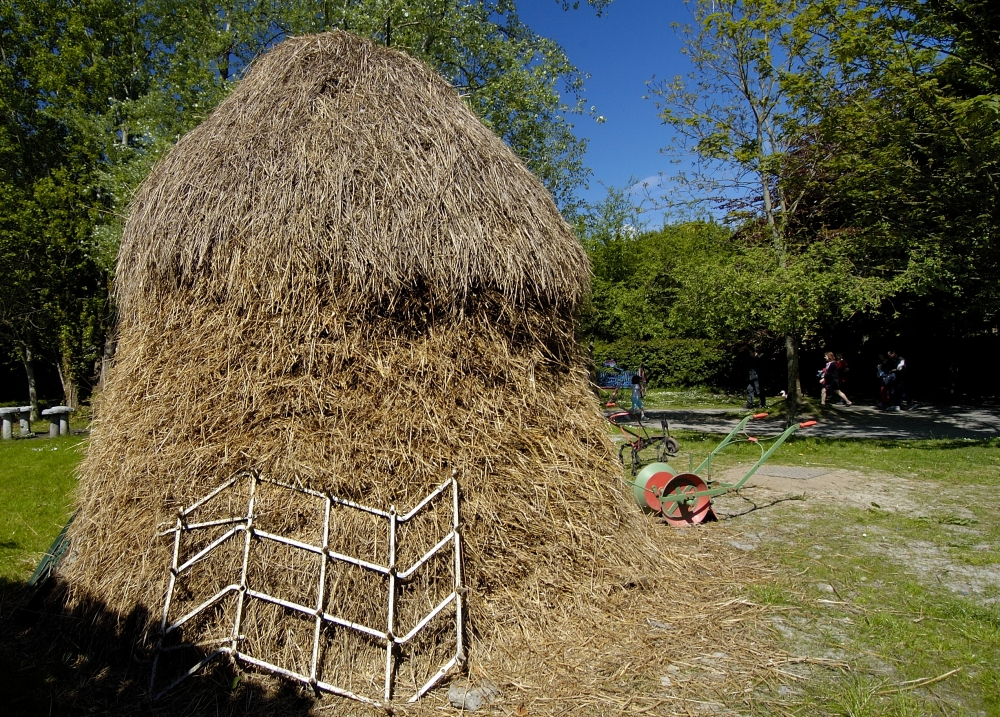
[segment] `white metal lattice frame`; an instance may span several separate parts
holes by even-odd
[[[455,653],[432,677],[408,699],[414,703],[452,670],[465,662],[463,631],[464,606],[459,515],[459,487],[455,474],[430,493],[405,515],[398,515],[394,506],[384,511],[250,472],[237,474],[189,507],[178,511],[176,525],[159,535],[174,535],[173,555],[160,625],[160,635],[153,661],[149,693],[154,702],[217,657],[227,656],[236,661],[310,686],[314,689],[382,707],[392,699],[396,649],[409,642],[449,605],[455,604]],[[309,675],[301,674],[247,654],[241,650],[243,618],[247,601],[256,599],[315,619]],[[324,623],[339,626],[384,642],[386,655],[383,697],[379,701],[318,679],[321,634]],[[254,539],[272,541],[319,556],[317,602],[312,607],[279,598],[250,588],[246,579]],[[330,561],[347,563],[383,576],[389,580],[386,629],[380,630],[338,617],[324,610],[327,565]],[[262,530],[255,526],[255,507],[258,487],[262,482],[322,500],[324,507],[322,545],[318,546]],[[229,540],[237,538],[244,533],[240,582],[228,585],[187,613],[171,622],[169,614],[178,578]],[[453,591],[434,607],[404,636],[395,635],[396,597],[399,586],[411,579],[422,566],[450,544],[453,548]],[[332,551],[329,544],[331,510],[334,505],[360,511],[388,521],[388,566],[370,562]],[[452,512],[451,530],[409,568],[400,571],[396,563],[398,527],[412,519],[450,488]],[[238,595],[231,635],[227,638],[199,643],[163,644],[167,637],[232,593]],[[232,488],[242,479],[250,482],[246,515],[189,524],[188,517],[228,489]],[[207,655],[160,691],[155,690],[158,663],[161,653],[188,648],[211,649]],[[181,563],[181,535],[228,525],[232,527]]]

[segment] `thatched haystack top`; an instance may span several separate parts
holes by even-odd
[[[338,303],[391,306],[418,298],[439,310],[463,309],[481,293],[524,307],[571,309],[586,291],[589,271],[586,255],[545,190],[508,147],[480,122],[446,81],[416,59],[341,31],[287,40],[256,60],[239,86],[201,125],[183,137],[151,173],[134,201],[121,246],[118,269],[119,308],[126,314],[145,313],[178,291],[251,305],[286,306],[301,290],[328,292]]]

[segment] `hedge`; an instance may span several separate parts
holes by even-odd
[[[622,368],[636,369],[641,365],[645,369],[648,385],[655,388],[724,384],[729,370],[730,357],[715,343],[703,339],[656,339],[643,341],[624,339],[611,342],[594,342],[594,362],[598,366],[607,359],[614,359]]]

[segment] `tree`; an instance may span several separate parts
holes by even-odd
[[[694,25],[680,29],[685,51],[694,67],[691,77],[649,84],[662,120],[674,130],[678,139],[673,151],[694,158],[691,169],[672,178],[689,201],[709,205],[737,228],[731,253],[712,266],[691,267],[688,275],[697,279],[687,296],[698,299],[679,304],[691,327],[698,317],[716,333],[768,331],[784,336],[788,378],[787,390],[793,409],[800,392],[798,358],[801,341],[815,331],[825,315],[843,316],[878,305],[886,287],[855,272],[847,236],[823,231],[803,232],[793,223],[805,193],[789,180],[791,174],[811,169],[793,161],[807,131],[817,121],[811,104],[800,102],[804,82],[819,86],[828,80],[829,55],[823,45],[818,5],[804,0],[699,0],[694,7]]]
[[[856,262],[885,277],[892,277],[898,291],[883,323],[949,344],[990,331],[1000,313],[1000,114],[1000,16],[984,1],[956,3],[949,0],[886,0],[874,5],[854,5],[850,13],[826,11],[832,54],[838,58],[838,82],[823,93],[808,97],[818,118],[803,160],[819,170],[796,180],[809,200],[799,219],[805,231],[823,227],[858,236]]]
[[[538,36],[519,20],[514,0],[262,0],[258,2],[173,0],[0,0],[0,85],[3,91],[0,130],[0,266],[6,280],[0,293],[0,337],[23,361],[32,386],[32,362],[43,356],[60,370],[67,401],[74,401],[78,384],[90,381],[95,365],[102,366],[113,347],[113,308],[109,295],[118,241],[129,198],[159,156],[210,112],[239,80],[254,57],[288,35],[342,28],[406,50],[437,68],[462,93],[473,110],[508,143],[549,188],[560,207],[570,215],[579,207],[576,192],[589,174],[582,161],[586,142],[575,137],[568,116],[583,111],[583,77],[556,43]],[[599,13],[611,0],[590,0]]]
[[[95,324],[103,330],[101,315],[106,299],[106,285],[92,256],[91,231],[108,202],[102,199],[94,159],[105,147],[94,127],[101,117],[95,115],[108,99],[125,94],[121,77],[130,78],[130,62],[123,49],[102,39],[117,35],[122,17],[117,2],[94,0],[74,5],[50,1],[26,3],[4,0],[0,8],[0,78],[3,89],[3,113],[0,117],[0,237],[0,269],[6,279],[0,297],[0,334],[25,365],[32,405],[37,409],[33,362],[39,358],[49,359],[61,373],[66,401],[75,403],[79,380],[86,373]],[[81,12],[90,22],[79,22]]]

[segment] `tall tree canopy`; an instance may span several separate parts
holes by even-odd
[[[488,126],[504,139],[547,186],[562,209],[572,215],[580,204],[576,194],[588,175],[583,163],[585,141],[574,136],[571,115],[583,113],[583,74],[572,65],[561,48],[521,23],[514,0],[260,0],[254,2],[183,0],[0,0],[0,85],[2,89],[0,129],[0,271],[7,278],[0,293],[0,336],[31,372],[31,361],[44,356],[60,368],[68,400],[74,400],[75,384],[88,380],[107,349],[103,340],[111,321],[108,290],[123,215],[132,192],[161,154],[216,106],[259,53],[290,35],[340,28],[407,50],[436,68],[456,87]],[[589,4],[599,13],[611,0],[590,0]]]
[[[996,328],[1000,258],[997,241],[1000,134],[1000,97],[997,78],[1000,19],[989,3],[942,0],[705,0],[694,3],[693,25],[679,29],[694,70],[689,77],[651,83],[651,94],[665,123],[676,132],[681,158],[691,160],[691,167],[673,177],[675,190],[706,206],[734,229],[729,246],[680,275],[672,328],[732,343],[785,336],[790,394],[795,396],[798,346],[855,325],[858,334],[921,334],[945,341],[979,336]]]
[[[831,29],[831,55],[839,59],[837,81],[800,98],[814,107],[818,121],[804,135],[793,164],[816,171],[794,171],[792,181],[806,197],[807,209],[798,216],[801,231],[835,231],[856,236],[856,263],[893,280],[897,290],[892,303],[884,306],[887,320],[902,329],[945,340],[964,339],[995,328],[1000,307],[1000,97],[1000,16],[990,2],[939,0],[896,0],[875,5],[859,3],[824,8]]]
[[[722,212],[736,229],[731,246],[707,265],[692,266],[685,276],[688,290],[680,292],[677,315],[689,329],[732,342],[737,337],[765,333],[785,337],[789,397],[799,396],[798,356],[800,343],[832,315],[838,318],[871,306],[884,291],[883,285],[856,271],[844,236],[822,231],[797,231],[796,218],[806,193],[790,180],[795,152],[807,128],[817,120],[816,108],[799,100],[803,90],[823,83],[829,73],[829,57],[818,38],[826,26],[814,3],[803,0],[702,0],[694,4],[694,24],[679,30],[694,70],[690,76],[652,84],[650,88],[662,120],[676,132],[679,153],[693,158],[691,167],[672,179],[692,200]]]

